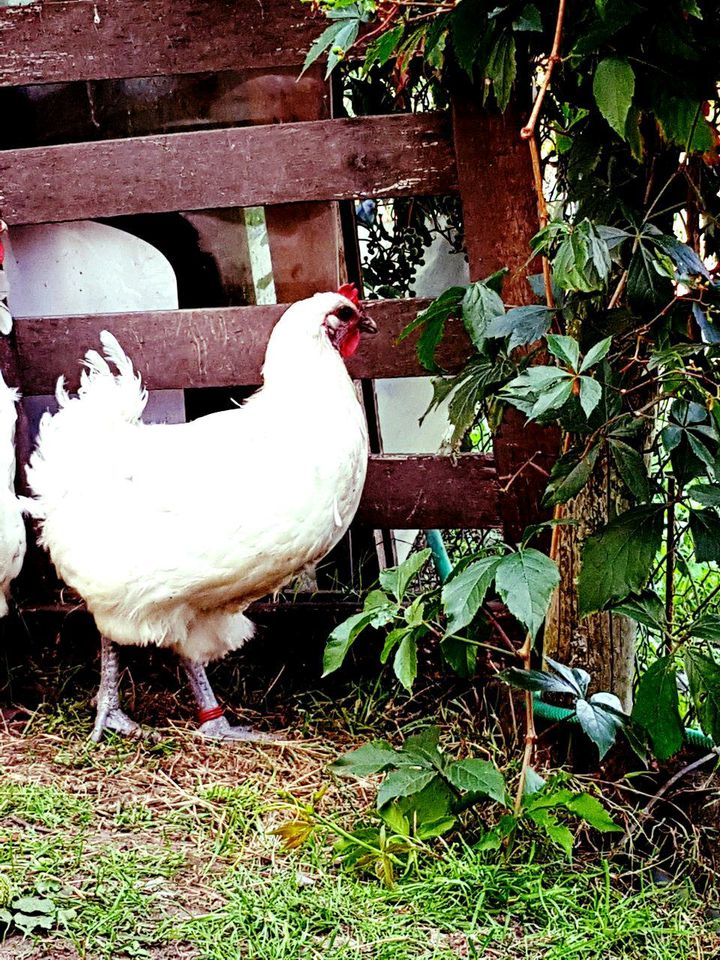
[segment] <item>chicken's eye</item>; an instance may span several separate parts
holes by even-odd
[[[340,306],[335,312],[338,319],[344,323],[348,323],[355,319],[356,313],[350,306]]]

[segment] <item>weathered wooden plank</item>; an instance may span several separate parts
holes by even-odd
[[[14,150],[0,153],[0,207],[9,224],[52,222],[129,214],[341,199],[359,196],[384,197],[441,194],[456,190],[457,182],[447,117],[438,114],[369,117],[236,128]]]
[[[261,369],[268,337],[285,306],[264,306],[42,318],[16,318],[17,353],[21,388],[25,396],[53,393],[58,376],[65,375],[71,390],[77,386],[81,359],[89,348],[97,348],[101,329],[113,332],[137,367],[149,389],[253,385],[261,382]],[[413,341],[396,342],[397,335],[428,301],[416,300],[367,302],[368,313],[378,322],[379,334],[364,338],[358,354],[347,364],[354,378],[415,376],[428,373],[418,364]],[[438,352],[438,360],[446,370],[457,369],[472,351],[461,323],[451,321]]]
[[[503,267],[510,268],[503,290],[506,300],[515,304],[527,304],[536,301],[527,282],[530,241],[538,226],[537,210],[528,145],[518,137],[522,122],[518,110],[512,107],[501,116],[480,109],[475,91],[465,89],[456,93],[453,100],[453,131],[463,216],[465,241],[472,280],[480,279]],[[508,489],[502,500],[505,536],[509,542],[518,542],[526,526],[543,518],[539,505],[550,467],[557,455],[558,439],[556,430],[528,423],[524,415],[509,406],[493,439],[500,483]]]
[[[301,64],[310,45],[325,26],[323,20],[307,17],[308,7],[286,0],[255,0],[239,4],[236,0],[54,0],[47,3],[41,0],[26,7],[0,7],[0,86],[92,79],[150,76]]]
[[[443,456],[371,456],[363,496],[357,517],[358,521],[374,528],[412,529],[417,528],[492,528],[501,526],[498,486],[493,458],[482,455],[464,454],[454,458]]]

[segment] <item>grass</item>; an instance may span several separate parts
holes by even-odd
[[[26,937],[11,925],[0,948],[0,960],[54,960],[124,958],[175,960],[311,960],[426,960],[479,957],[513,960],[584,960],[600,956],[614,960],[677,960],[712,957],[720,948],[720,938],[704,903],[687,882],[653,885],[648,874],[623,875],[619,866],[596,860],[582,868],[552,859],[540,862],[531,847],[524,862],[511,863],[455,843],[391,889],[338,867],[331,849],[318,838],[294,854],[284,853],[271,831],[289,815],[281,808],[287,794],[307,803],[321,786],[329,788],[322,805],[349,826],[373,798],[363,785],[333,784],[324,771],[329,761],[354,741],[407,729],[393,700],[376,688],[334,703],[308,695],[287,744],[257,747],[239,744],[226,747],[201,742],[183,729],[171,729],[155,748],[114,738],[98,747],[86,742],[91,717],[86,705],[69,703],[35,714],[23,733],[17,725],[0,734],[0,908],[28,896],[41,898],[49,929],[31,929]],[[459,706],[447,731],[456,740],[467,737],[468,719]],[[367,696],[383,709],[368,711]]]

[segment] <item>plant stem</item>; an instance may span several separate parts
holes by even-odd
[[[673,615],[674,583],[675,553],[675,481],[673,477],[668,477],[668,503],[666,541],[665,598],[665,611],[667,635],[666,642],[666,652],[670,653],[672,645],[670,635],[672,631]]]
[[[525,715],[526,721],[524,754],[514,806],[514,814],[518,816],[521,810],[528,767],[532,764],[535,744],[537,738],[534,721],[534,704],[533,693],[528,690],[525,694]],[[531,635],[528,633],[524,644],[518,653],[523,659],[523,668],[529,671],[531,664],[531,657],[533,644]]]
[[[555,65],[560,59],[559,52],[562,35],[562,30],[566,4],[566,0],[559,1],[554,39],[552,49],[548,59],[548,65],[529,118],[528,122],[522,129],[520,134],[521,138],[531,140],[534,136],[535,130],[546,92],[548,90]]]

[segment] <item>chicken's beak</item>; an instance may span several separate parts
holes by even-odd
[[[364,314],[358,324],[358,329],[364,333],[372,334],[376,334],[378,331],[377,323],[369,317]]]

